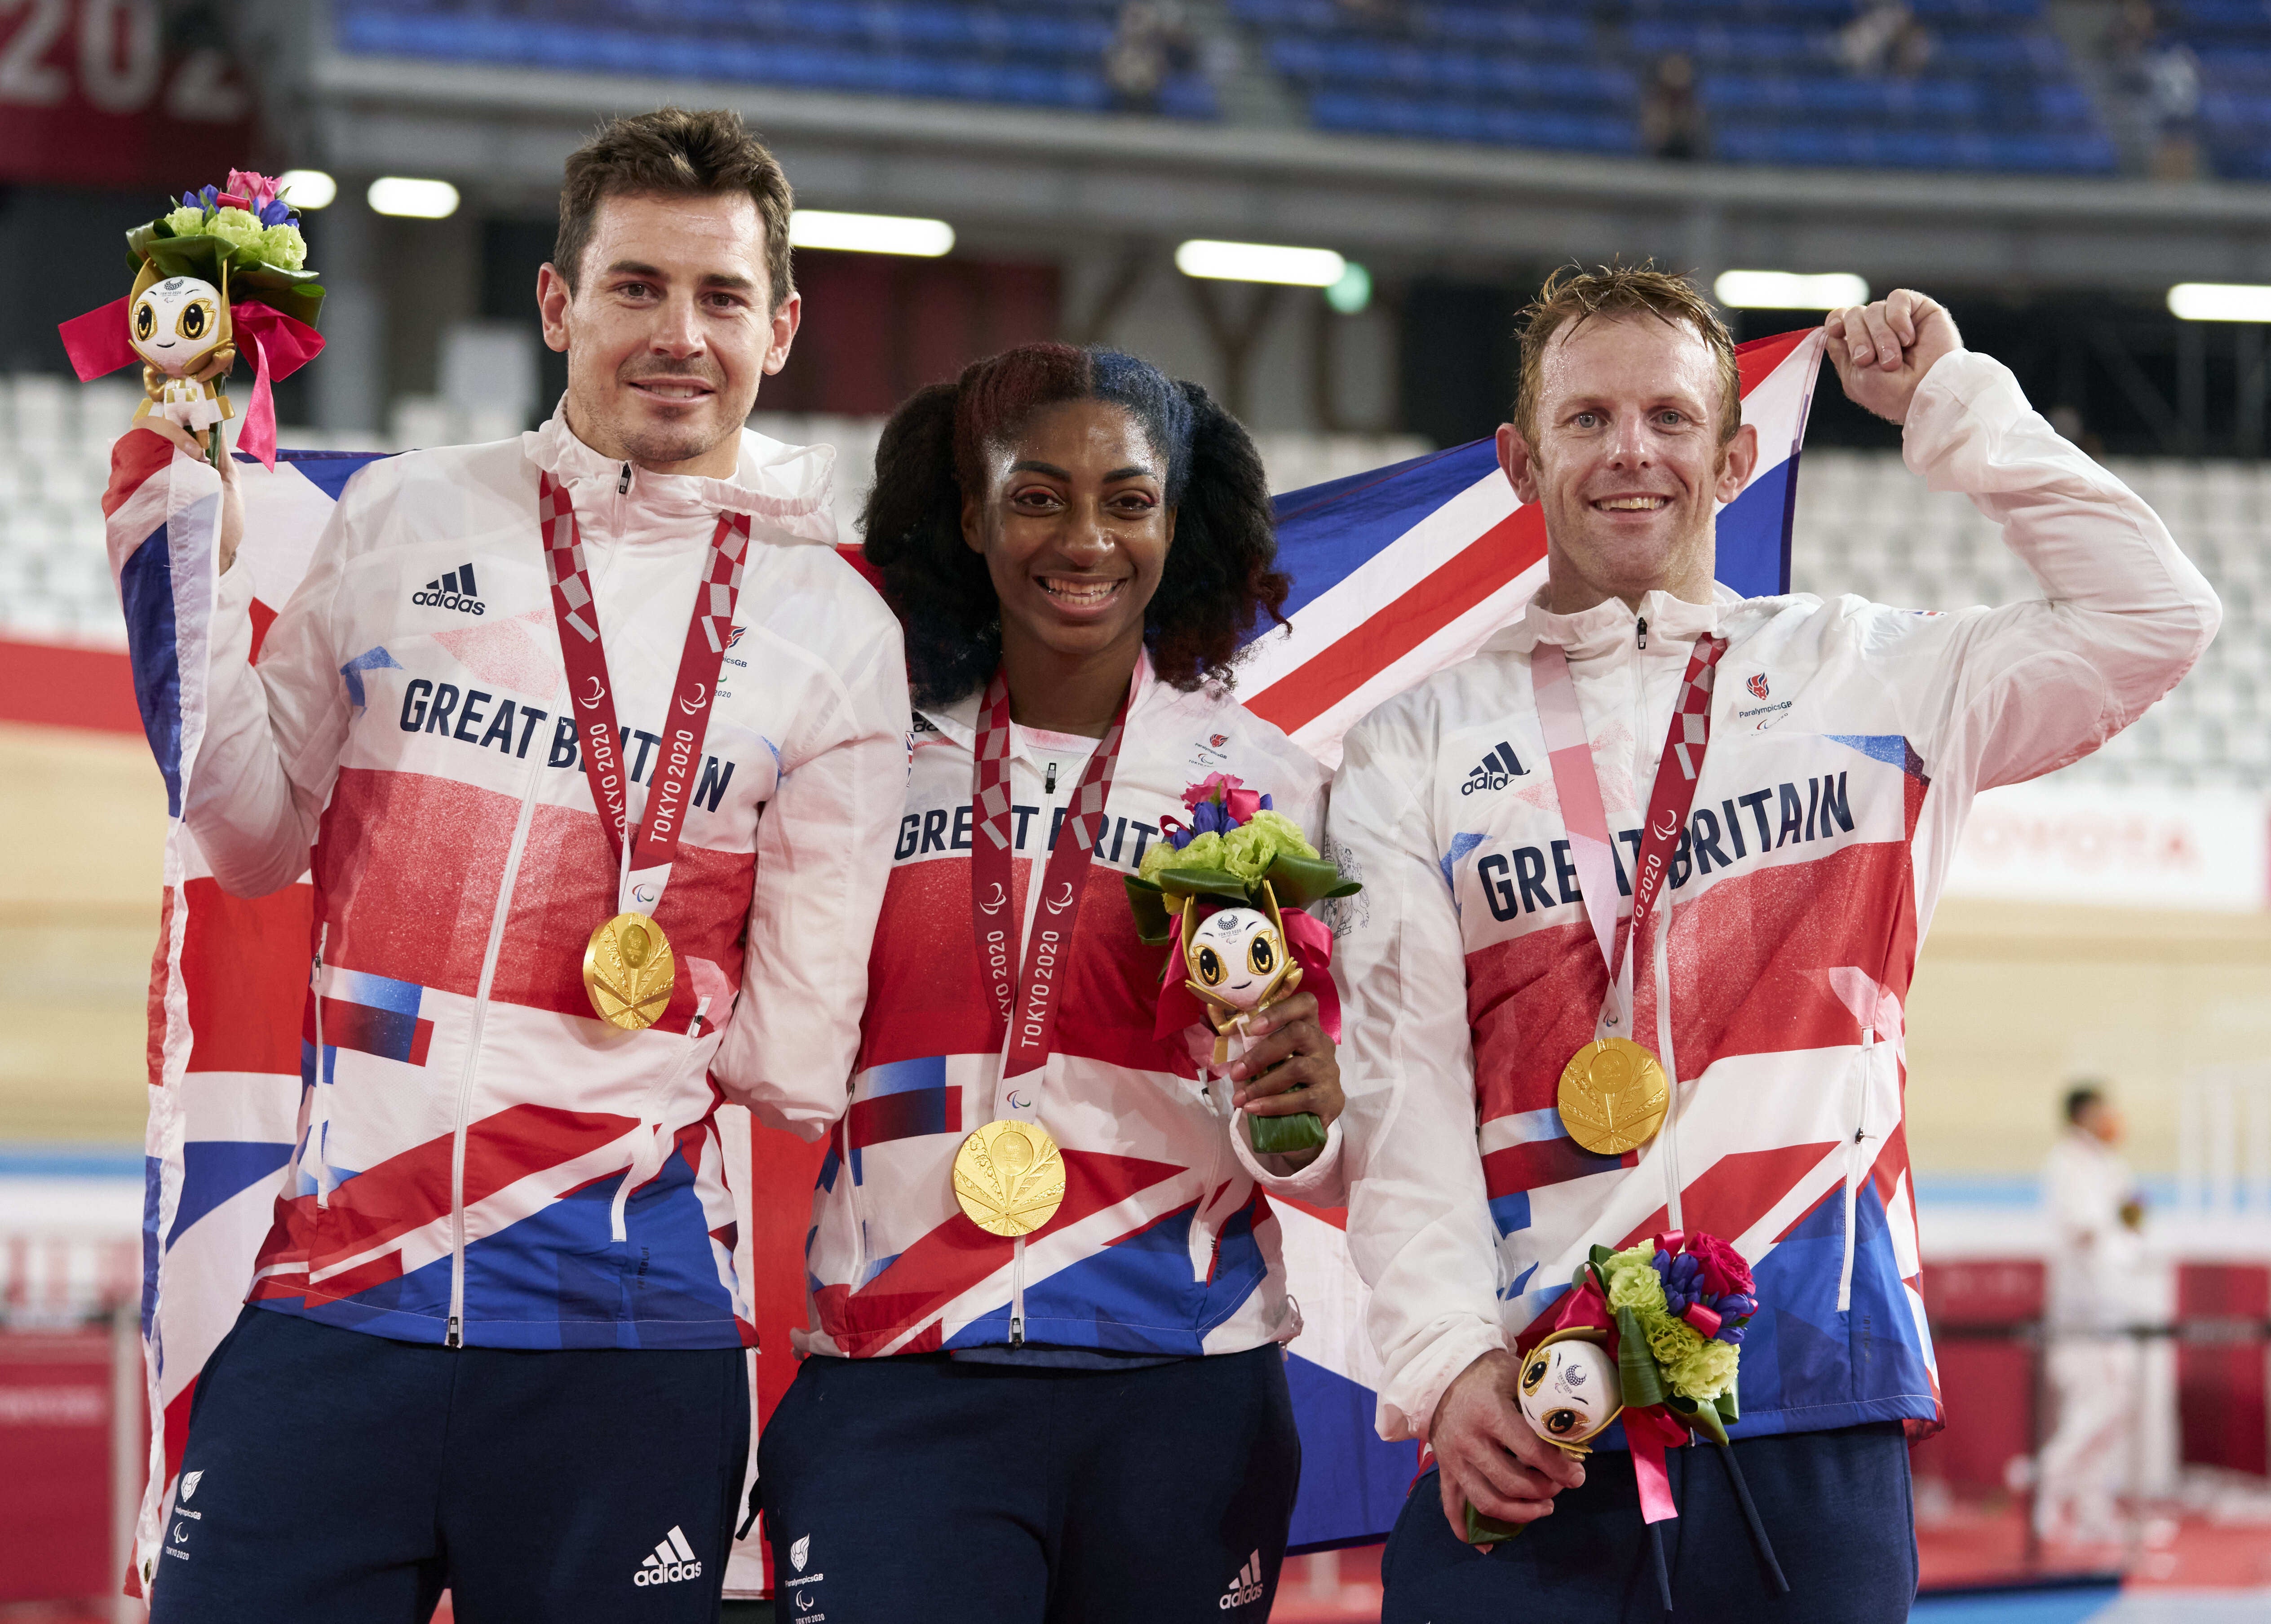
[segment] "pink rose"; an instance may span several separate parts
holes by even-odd
[[[1196,784],[1188,786],[1183,793],[1182,800],[1187,808],[1195,809],[1202,802],[1210,800],[1226,800],[1231,793],[1242,788],[1242,780],[1233,776],[1217,772],[1210,774]]]
[[[245,200],[242,205],[255,212],[275,198],[279,184],[276,178],[263,175],[256,172],[231,170],[224,191]]]
[[[1685,1251],[1698,1259],[1703,1270],[1703,1281],[1709,1295],[1715,1298],[1728,1294],[1754,1295],[1754,1283],[1749,1267],[1742,1255],[1725,1241],[1707,1233],[1698,1233],[1687,1236]]]

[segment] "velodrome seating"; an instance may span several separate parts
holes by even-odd
[[[2112,174],[2118,156],[2038,0],[1915,0],[1911,7],[1933,40],[1930,59],[1915,75],[1852,73],[1839,56],[1839,31],[1855,18],[1854,0],[1582,0],[1560,5],[1409,4],[1393,26],[1354,18],[1329,0],[1231,0],[1232,14],[1262,43],[1270,66],[1302,96],[1315,125],[1335,130],[1626,154],[1639,151],[1645,77],[1662,58],[1684,55],[1694,69],[1711,157],[1740,163],[2083,174]]]
[[[1094,110],[1113,105],[1101,65],[1120,10],[1116,0],[1027,0],[1009,5],[939,0],[583,0],[570,5],[522,6],[484,0],[334,0],[336,43],[343,52],[579,71],[767,84],[807,89]],[[1202,74],[1188,71],[1171,76],[1161,89],[1157,111],[1170,116],[1210,120],[1217,113],[1213,86]]]

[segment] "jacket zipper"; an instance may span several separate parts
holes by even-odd
[[[485,1021],[512,898],[541,781],[543,761],[532,761],[500,884],[477,992],[466,1060],[460,1078],[453,1131],[451,1170],[451,1286],[444,1345],[453,1349],[463,1345],[465,1261],[465,1170],[471,1099],[478,1073]],[[622,534],[621,496],[629,488],[631,468],[626,462],[617,488],[614,535]]]
[[[1867,1136],[1869,1099],[1873,1076],[1873,1054],[1877,1041],[1873,1028],[1862,1029],[1857,1093],[1852,1114],[1853,1133],[1848,1145],[1843,1207],[1843,1247],[1836,1309],[1840,1314],[1850,1311],[1857,1245],[1856,1225],[1858,1185],[1865,1168],[1865,1145]]]
[[[1029,860],[1027,906],[1019,942],[1019,958],[1028,950],[1037,925],[1048,860],[1053,851],[1052,835],[1055,832],[1058,765],[1054,760],[1045,766],[1043,798],[1033,823],[1039,830],[1039,846]],[[1013,1287],[1009,1334],[1009,1345],[1023,1345],[1025,1340],[1024,1296],[1026,1282],[1026,1238],[1019,1236],[1013,1245]],[[1012,801],[1016,762],[1012,758]],[[1022,963],[1012,966],[1013,974],[1022,975]],[[1046,1087],[1047,1062],[1044,1062],[1042,1084]]]
[[[508,853],[478,988],[466,1061],[461,1076],[454,1122],[451,1171],[452,1268],[450,1309],[445,1333],[445,1346],[455,1348],[462,1345],[465,1263],[465,1170],[471,1100],[479,1069],[485,1021],[512,897],[537,796],[541,763],[533,765]]]

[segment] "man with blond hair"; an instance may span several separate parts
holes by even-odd
[[[463,1620],[714,1620],[748,1452],[750,1315],[731,1263],[736,1226],[715,1111],[726,1097],[815,1137],[842,1111],[905,783],[907,692],[897,622],[833,549],[828,451],[781,445],[743,428],[761,378],[784,364],[801,312],[789,272],[787,179],[733,114],[671,109],[612,122],[567,160],[557,250],[534,290],[547,343],[568,354],[567,396],[540,430],[493,444],[414,452],[372,464],[346,484],[302,583],[249,661],[255,634],[227,458],[208,724],[184,814],[221,887],[257,897],[311,874],[317,931],[303,1053],[302,1126],[239,1320],[202,1370],[153,1593],[157,1624],[259,1620],[413,1624],[448,1587]]]
[[[1999,362],[1965,350],[1947,310],[1910,290],[1827,317],[1827,347],[1850,399],[1902,428],[1907,465],[1933,489],[1967,494],[2040,582],[2040,598],[1940,615],[1809,593],[1742,600],[1714,584],[1714,512],[1741,492],[1757,460],[1728,332],[1706,302],[1677,277],[1624,267],[1556,274],[1529,312],[1514,420],[1498,431],[1501,467],[1547,527],[1546,583],[1521,618],[1469,659],[1381,707],[1349,735],[1328,830],[1366,889],[1335,965],[1346,999],[1351,1249],[1371,1288],[1382,1436],[1420,1438],[1429,1456],[1385,1554],[1386,1621],[1658,1617],[1833,1621],[1904,1620],[1917,1583],[1905,1435],[1939,1419],[1902,1129],[1902,1011],[1919,945],[1973,795],[2059,768],[2094,749],[2175,685],[2214,635],[2217,601],[2145,503],[2051,430]],[[1647,1524],[1619,1428],[1581,1461],[1540,1439],[1518,1409],[1519,1355],[1545,1334],[1592,1247],[1626,1248],[1670,1230],[1713,1235],[1746,1259],[1758,1306],[1741,1342],[1732,1458],[1756,1503],[1759,1534],[1715,1448],[1671,1449],[1664,1471],[1677,1517]],[[1474,762],[1493,752],[1521,765],[1485,797],[1464,794]],[[1522,1531],[1485,1552],[1469,1545],[1471,1512]],[[1586,1101],[1617,1093],[1614,1132]]]

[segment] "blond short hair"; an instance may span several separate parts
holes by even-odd
[[[1718,436],[1722,445],[1732,439],[1741,426],[1741,391],[1733,339],[1713,306],[1683,277],[1656,269],[1652,259],[1636,267],[1617,264],[1588,272],[1575,264],[1556,270],[1524,311],[1520,342],[1520,369],[1514,418],[1515,427],[1534,449],[1537,443],[1536,418],[1545,351],[1554,334],[1593,317],[1627,319],[1647,317],[1691,329],[1714,354],[1720,386]]]

